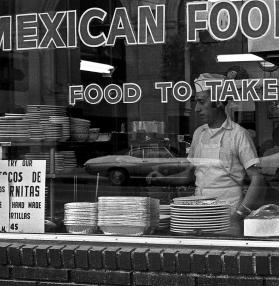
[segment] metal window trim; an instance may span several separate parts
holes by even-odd
[[[45,241],[64,242],[75,242],[98,243],[108,243],[131,244],[138,244],[146,246],[150,245],[174,247],[175,246],[193,246],[216,247],[227,247],[250,248],[264,248],[279,249],[279,240],[267,240],[229,239],[200,238],[171,237],[156,237],[144,236],[140,237],[124,236],[89,235],[56,234],[33,234],[11,233],[1,233],[0,241],[11,241],[15,240],[17,243],[21,240]]]

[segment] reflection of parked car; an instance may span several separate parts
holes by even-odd
[[[122,185],[130,178],[145,178],[151,171],[157,170],[163,174],[166,175],[183,171],[189,164],[187,158],[176,158],[166,147],[143,147],[133,149],[125,155],[112,155],[100,157],[88,160],[85,164],[85,167],[88,173],[96,175],[94,174],[100,173],[100,175],[107,176],[113,185]]]

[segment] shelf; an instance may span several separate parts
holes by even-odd
[[[8,142],[1,141],[0,144],[7,144],[7,147],[23,147],[38,146],[49,147],[66,146],[68,147],[85,146],[89,144],[95,144],[99,143],[103,144],[105,143],[109,143],[112,141],[96,141],[92,142],[88,141],[84,142],[70,141],[63,142],[55,141],[34,141],[30,140],[30,141],[21,142],[17,142],[7,141]]]
[[[79,179],[96,180],[96,176],[91,175],[87,173],[86,172],[83,168],[76,168],[78,169],[73,169],[72,171],[65,173],[59,172],[61,173],[50,174],[48,174],[47,173],[46,178],[51,179],[70,179],[74,177],[75,176],[79,177],[77,178]]]

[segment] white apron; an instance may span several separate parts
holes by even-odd
[[[195,194],[205,196],[215,196],[219,199],[224,200],[231,206],[231,213],[234,213],[242,199],[242,186],[231,176],[229,167],[230,167],[231,162],[227,162],[220,156],[221,146],[222,139],[225,133],[224,131],[216,144],[203,144],[203,136],[201,136],[201,139],[196,147],[195,151],[194,158],[198,158],[202,163],[197,164],[195,171],[196,181],[197,188]],[[206,159],[204,163],[202,159]],[[222,178],[222,181],[219,179]]]

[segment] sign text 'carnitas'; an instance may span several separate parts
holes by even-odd
[[[0,232],[16,232],[39,233],[44,233],[45,205],[45,185],[46,161],[18,160],[0,160],[0,213],[1,217],[0,224]]]

